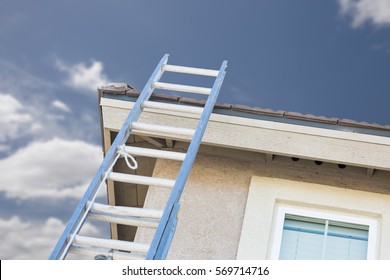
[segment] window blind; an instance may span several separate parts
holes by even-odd
[[[286,215],[284,223],[279,259],[295,259],[299,260],[320,259],[333,259],[337,260],[360,259],[367,259],[368,231],[368,226],[347,223],[292,215]]]

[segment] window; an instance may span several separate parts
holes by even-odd
[[[313,211],[310,209],[305,209],[283,206],[279,206],[275,230],[273,257],[277,259],[284,259],[319,260],[323,259],[346,260],[370,259],[374,258],[375,244],[376,221],[368,218],[352,217],[344,215],[325,212]]]
[[[345,259],[367,259],[368,232],[368,226],[364,225],[359,225],[334,221],[293,215],[287,214],[285,217],[281,245],[280,250],[279,259]]]
[[[236,259],[242,260],[277,259],[284,258],[281,254],[282,238],[284,234],[294,234],[293,230],[289,232],[283,230],[286,218],[292,227],[305,229],[303,225],[312,226],[307,229],[317,230],[322,233],[315,236],[309,235],[314,238],[318,237],[323,241],[325,234],[325,226],[328,220],[328,228],[326,236],[326,247],[324,259],[336,258],[342,259],[334,254],[330,255],[332,244],[340,253],[341,243],[348,241],[337,234],[349,235],[354,237],[351,241],[352,246],[366,246],[366,259],[384,258],[388,251],[386,246],[380,246],[381,239],[389,235],[386,227],[380,226],[390,224],[389,210],[390,196],[379,194],[339,188],[326,185],[275,178],[253,176],[250,183]],[[356,259],[360,257],[353,248],[349,257]],[[322,246],[321,251],[316,259],[322,259]],[[364,243],[361,238],[368,239]],[[313,226],[320,229],[312,229]]]

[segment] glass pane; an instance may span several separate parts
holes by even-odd
[[[368,234],[368,227],[365,229],[348,228],[348,223],[339,224],[338,226],[329,226],[326,247],[325,255],[325,259],[344,260],[349,260],[367,259]]]
[[[321,259],[323,242],[324,238],[324,224],[314,223],[286,219],[284,225],[281,246],[280,254],[279,258],[287,260],[290,259],[304,260],[315,259]]]
[[[322,259],[323,255],[325,232],[325,220],[290,215],[286,215],[283,228],[283,232],[279,259],[295,259],[299,260]],[[324,259],[343,260],[353,259],[354,260],[367,258],[368,236],[368,226],[333,221],[329,221],[328,232],[326,238],[326,243],[324,255]]]

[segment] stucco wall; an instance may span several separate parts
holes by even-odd
[[[317,183],[321,185],[311,185],[311,191],[316,192],[316,188],[327,188],[328,195],[332,202],[333,207],[343,207],[344,200],[337,196],[342,193],[347,193],[350,198],[349,207],[358,207],[365,205],[364,211],[378,213],[386,217],[390,216],[386,205],[390,205],[390,195],[378,194],[351,190],[355,189],[370,189],[370,184],[375,186],[374,190],[381,192],[387,192],[389,187],[388,174],[380,174],[371,178],[358,170],[349,171],[334,169],[328,167],[293,163],[290,159],[283,161],[265,162],[261,160],[242,160],[221,155],[213,155],[201,152],[197,157],[182,197],[177,230],[168,257],[170,259],[236,259],[238,250],[250,183],[253,176],[282,178],[293,181],[295,186],[299,186],[299,182]],[[283,193],[282,198],[294,197],[295,189],[286,186],[282,191],[270,190],[264,192],[263,200],[259,201],[261,212],[258,217],[266,217],[266,225],[257,233],[264,241],[259,259],[267,258],[267,249],[270,236],[275,200],[275,193]],[[146,199],[144,208],[163,209],[170,190],[150,186]],[[154,171],[153,176],[174,179],[180,167],[180,163],[166,160],[157,160]],[[147,229],[138,229],[135,241],[140,242],[150,242],[153,232]],[[390,259],[390,249],[381,248],[380,258]],[[384,233],[380,244],[389,248],[390,238],[386,239]],[[388,228],[389,222],[386,226],[386,235],[390,236],[390,232]],[[318,198],[311,203],[322,203]],[[381,200],[381,204],[375,204],[375,199]],[[305,203],[310,203],[311,199],[309,195]],[[371,202],[365,203],[366,196]],[[305,195],[304,187],[300,194]],[[323,184],[337,187],[331,188]]]
[[[229,159],[211,156],[198,156],[182,196],[177,229],[168,257],[170,259],[235,259],[239,240],[250,178],[247,169],[250,165]],[[145,208],[163,209],[170,190],[150,186],[145,203]],[[170,178],[174,179],[180,167],[180,163],[164,160],[157,160],[153,177]],[[139,229],[135,241],[143,242],[151,240],[151,230]]]

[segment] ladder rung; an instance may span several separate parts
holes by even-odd
[[[150,245],[148,244],[131,242],[127,241],[117,240],[105,239],[76,235],[74,239],[74,244],[79,245],[88,246],[92,246],[116,250],[121,250],[134,252],[147,253],[149,249]]]
[[[160,82],[154,82],[152,85],[153,88],[158,89],[167,90],[184,92],[200,94],[204,94],[209,95],[211,91],[211,88],[207,88],[203,87],[192,86],[177,84],[168,83]]]
[[[131,125],[132,129],[143,131],[158,133],[178,134],[179,135],[188,136],[192,137],[194,135],[195,131],[194,129],[183,128],[164,126],[151,124],[147,124],[143,123],[133,122]]]
[[[159,223],[159,220],[144,219],[144,218],[129,217],[114,215],[110,215],[99,213],[90,212],[88,215],[89,218],[106,222],[111,223],[125,225],[140,227],[154,228],[158,228],[157,227]]]
[[[130,216],[148,218],[159,219],[163,216],[163,211],[161,210],[150,209],[144,208],[133,207],[119,206],[113,206],[99,203],[95,202],[94,203],[88,202],[87,205],[90,206],[91,204],[91,210],[107,214],[119,215]]]
[[[123,252],[115,250],[105,250],[100,248],[84,247],[78,246],[73,244],[69,250],[70,253],[82,255],[86,256],[95,257],[96,255],[100,255],[111,256],[113,260],[144,260],[146,255],[142,255],[136,254]]]
[[[158,158],[167,159],[173,160],[184,161],[186,155],[185,153],[168,151],[153,149],[143,148],[131,146],[125,146],[124,151],[134,156],[142,156]]]
[[[179,105],[166,103],[150,101],[145,101],[142,103],[142,107],[144,108],[157,109],[171,111],[189,113],[200,115],[202,114],[204,108],[200,107],[191,106],[183,105]]]
[[[150,185],[164,187],[172,188],[175,184],[175,180],[168,179],[162,178],[157,178],[144,176],[127,174],[114,172],[110,172],[107,177],[107,179],[108,179],[121,182],[137,184],[146,185]]]
[[[175,65],[170,65],[166,64],[162,66],[162,71],[175,72],[189,74],[217,77],[219,73],[219,71],[217,70],[206,69],[190,67],[179,66]]]

